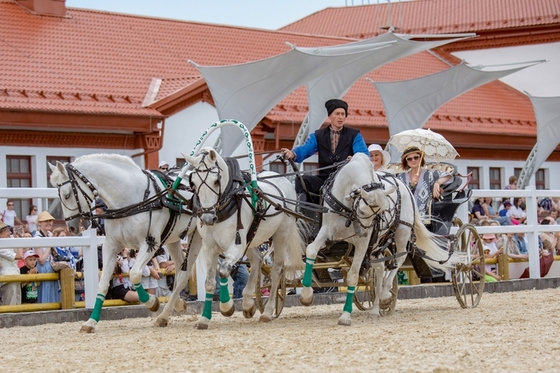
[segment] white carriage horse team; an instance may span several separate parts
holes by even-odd
[[[303,305],[312,303],[311,273],[317,253],[328,241],[344,240],[355,246],[354,259],[347,275],[348,295],[338,324],[350,326],[353,294],[357,286],[359,269],[366,252],[374,218],[381,219],[379,238],[388,231],[393,232],[398,253],[405,253],[413,230],[417,245],[435,260],[429,264],[435,268],[449,269],[462,260],[457,252],[448,258],[448,252],[441,249],[435,236],[424,227],[413,196],[406,184],[394,177],[382,177],[374,171],[377,155],[371,160],[360,132],[344,126],[348,106],[343,100],[328,100],[326,105],[330,126],[312,133],[302,147],[283,152],[293,158],[310,156],[306,152],[318,153],[320,168],[351,158],[336,173],[329,193],[352,213],[352,224],[345,224],[349,217],[334,213],[324,213],[321,229],[313,242],[306,248],[303,230],[298,228],[299,221],[294,206],[287,202],[297,200],[296,191],[287,177],[265,170],[259,174],[258,192],[249,187],[237,171],[235,162],[224,160],[213,148],[201,148],[196,155],[185,157],[189,167],[188,192],[178,186],[185,181],[179,176],[174,182],[167,179],[169,175],[141,170],[130,158],[118,155],[94,154],[81,157],[69,164],[52,165],[51,185],[57,186],[65,219],[70,233],[77,234],[90,226],[93,219],[92,202],[100,197],[108,208],[104,214],[106,235],[103,247],[103,267],[94,308],[82,331],[92,333],[100,319],[102,307],[118,254],[126,247],[138,250],[137,260],[130,270],[130,279],[138,293],[138,299],[154,312],[159,308],[158,299],[144,290],[141,283],[142,270],[159,246],[165,245],[178,270],[172,295],[155,322],[156,326],[166,326],[173,310],[183,311],[187,305],[178,295],[188,282],[194,262],[201,252],[207,269],[204,310],[194,327],[206,330],[212,315],[212,301],[216,285],[215,276],[218,269],[220,277],[220,312],[227,316],[234,313],[234,305],[227,288],[227,280],[234,265],[246,254],[252,269],[243,294],[242,308],[244,317],[251,318],[256,310],[253,294],[257,286],[261,257],[258,246],[271,238],[274,244],[270,296],[259,321],[271,321],[274,309],[282,270],[287,278],[296,278],[304,270],[300,299]],[[390,289],[393,278],[406,256],[400,254],[396,268],[384,279],[384,262],[373,263],[377,279],[372,314],[379,315],[379,304],[391,296]],[[181,248],[181,237],[188,236],[189,250],[186,259]],[[421,149],[406,152],[410,168],[414,166],[413,154],[423,155]],[[381,166],[387,166],[387,153],[373,145],[369,148],[382,154]],[[266,202],[247,197],[247,189],[266,197]],[[220,121],[224,125],[244,126],[236,121]],[[417,186],[422,186],[422,172],[416,175]],[[398,207],[401,212],[396,222],[393,212]]]

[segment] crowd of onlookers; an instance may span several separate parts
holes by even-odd
[[[485,226],[517,225],[526,223],[527,217],[525,199],[505,197],[495,203],[491,197],[474,199],[470,215],[472,225]],[[485,257],[494,258],[503,253],[512,258],[521,259],[528,259],[527,241],[524,233],[493,234],[482,234],[482,239]],[[541,277],[545,276],[550,269],[555,255],[560,255],[560,232],[541,232],[538,237],[540,260]],[[560,223],[560,204],[558,196],[551,198],[543,198],[539,201],[537,209],[538,223],[542,225],[556,225]],[[497,273],[494,265],[487,265],[485,271],[485,277],[488,283],[502,279]],[[517,177],[511,176],[505,189],[516,189]],[[528,277],[529,273],[525,271],[520,278]]]

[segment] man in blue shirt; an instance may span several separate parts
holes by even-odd
[[[343,161],[357,153],[361,152],[369,156],[368,148],[359,130],[344,126],[348,113],[348,105],[345,101],[338,99],[330,99],[325,104],[330,125],[316,131],[309,136],[304,144],[291,150],[286,148],[280,149],[286,159],[294,159],[294,161],[300,163],[317,152],[318,158],[319,168],[327,167]],[[319,175],[315,176],[311,175],[304,175],[303,178],[306,188],[311,193],[318,194],[322,185],[335,168],[327,168],[319,171]],[[300,178],[296,178],[296,191],[299,197],[305,190],[301,184]]]

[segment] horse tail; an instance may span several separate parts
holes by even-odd
[[[289,280],[302,277],[305,267],[305,263],[302,258],[305,254],[305,250],[307,245],[305,237],[307,237],[310,229],[309,225],[305,221],[298,219],[287,240],[286,244],[287,246],[285,264],[285,270],[286,278]]]
[[[448,239],[432,233],[426,228],[418,211],[415,211],[414,226],[414,232],[416,236],[416,246],[425,251],[427,257],[428,257],[434,260],[426,260],[426,262],[430,267],[442,270],[449,270],[455,268],[456,264],[464,262],[465,258],[465,254],[455,251],[449,258],[448,243]]]

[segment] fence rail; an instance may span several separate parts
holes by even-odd
[[[541,227],[537,222],[537,197],[553,197],[560,196],[560,190],[537,190],[528,188],[524,190],[473,190],[473,198],[480,197],[525,197],[527,209],[527,224],[515,226],[483,227],[476,227],[479,234],[490,233],[512,233],[523,232],[527,233],[528,244],[530,277],[535,278],[540,277],[538,242],[538,234],[542,231],[560,231],[560,226],[547,225]],[[95,229],[88,229],[79,237],[42,238],[39,245],[37,238],[13,238],[0,240],[0,248],[13,248],[69,246],[83,247],[84,269],[85,307],[90,309],[94,307],[98,281],[97,252],[97,246],[103,243],[105,237],[97,237]],[[0,198],[58,198],[56,188],[0,188]],[[457,216],[464,221],[468,221],[468,207],[464,204],[458,208]],[[197,282],[204,282],[205,278],[197,278]],[[457,232],[455,227],[451,233]]]

